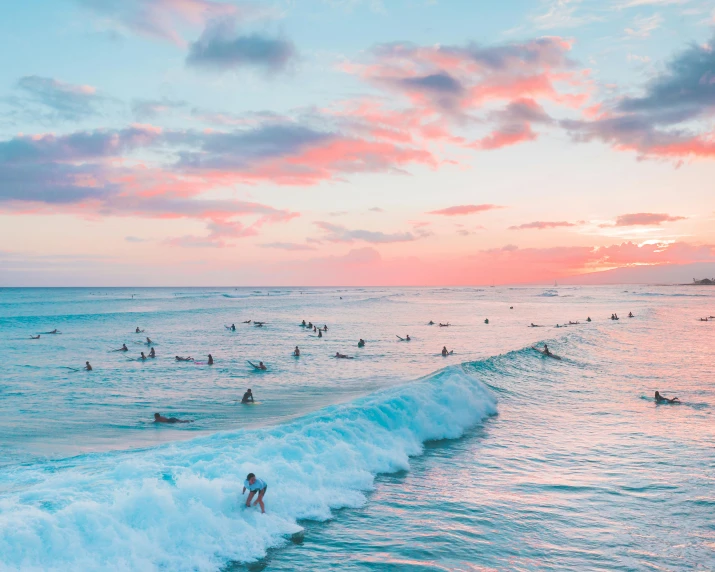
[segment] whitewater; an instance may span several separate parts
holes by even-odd
[[[701,315],[713,314],[713,298],[707,288],[641,287],[478,289],[114,289],[2,290],[0,317],[7,363],[0,385],[0,570],[79,570],[388,569],[713,569],[712,419],[715,324],[697,322]],[[252,471],[268,483],[265,514],[244,507],[243,480]],[[195,420],[186,426],[157,426],[150,421],[154,411]],[[190,354],[199,359],[211,352],[216,366],[175,363],[171,356]],[[151,364],[135,359],[149,334],[159,357]],[[653,390],[682,398],[683,406],[655,406]],[[322,339],[300,327],[302,318],[330,326]],[[550,360],[530,348],[545,342],[564,360]],[[260,404],[248,407],[236,401],[251,386]],[[256,374],[245,360],[265,360],[269,371]],[[56,327],[63,333],[29,341],[29,335]],[[94,372],[68,370],[91,360]],[[248,319],[267,321],[265,329],[240,323]],[[109,351],[123,343],[131,348],[128,356]],[[355,356],[355,360],[334,360],[336,350]],[[456,352],[445,359],[439,353],[443,345]],[[363,352],[355,346],[359,337],[368,340]],[[295,344],[302,348],[300,359],[290,355]],[[623,318],[616,322],[607,319],[615,311]],[[555,329],[572,319],[580,324]],[[430,319],[450,327],[428,326]]]

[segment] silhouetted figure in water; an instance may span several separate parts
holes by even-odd
[[[145,354],[143,353],[145,352],[141,352],[141,354],[140,359],[142,360],[146,360],[147,358]]]
[[[128,351],[126,344],[122,344],[124,345],[122,347],[118,349],[112,350],[114,352],[124,352]]]
[[[296,357],[300,357],[300,351],[297,345],[294,350],[293,355]]]
[[[154,423],[165,423],[169,424],[184,423],[190,423],[194,420],[181,420],[177,418],[173,417],[168,418],[163,416],[159,413],[154,413]]]
[[[676,397],[672,398],[668,398],[661,396],[659,392],[655,390],[655,402],[658,403],[680,403],[680,400]]]
[[[249,388],[244,394],[242,399],[241,402],[244,403],[255,403],[254,397],[252,393],[252,390]]]
[[[213,365],[214,363],[214,362],[213,358],[211,354],[208,354],[208,362],[207,360],[208,365]]]
[[[365,341],[366,340],[360,339],[358,343],[358,348],[361,348],[365,346]]]
[[[89,362],[87,361],[86,360],[86,364],[84,369],[87,371],[93,371],[93,369]]]
[[[156,356],[155,349],[152,347],[150,351],[149,356],[151,358],[155,358]]]
[[[335,357],[339,359],[353,359],[353,357],[347,356],[347,355],[336,352]]]
[[[35,336],[31,335],[30,338],[31,339],[40,339],[41,336],[39,334]]]

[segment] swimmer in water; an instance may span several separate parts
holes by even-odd
[[[30,339],[40,339],[41,336],[39,334],[35,336],[32,336],[31,334]]]
[[[87,361],[86,360],[86,364],[84,369],[87,371],[93,371],[93,369],[89,362]]]
[[[661,396],[659,392],[655,390],[655,402],[658,403],[680,403],[680,401],[677,397],[673,398],[668,398]]]
[[[151,339],[148,336],[146,339],[146,343],[147,345],[151,345],[153,343]]]
[[[213,358],[211,354],[208,354],[208,359],[207,364],[209,365],[213,365],[214,363],[214,362]]]
[[[327,325],[324,325],[323,330],[323,331],[327,332],[328,330],[328,329]]]
[[[151,358],[155,358],[156,356],[155,349],[152,347],[150,351],[149,356]]]
[[[252,393],[252,390],[249,388],[244,394],[241,403],[255,403],[254,397]]]
[[[176,355],[178,356],[175,356],[176,361],[194,361],[194,358],[189,356],[190,357],[183,357]]]
[[[232,330],[230,331],[235,331],[236,329],[235,325],[233,322],[230,328]]]
[[[335,357],[339,359],[353,359],[353,358],[344,354],[342,354],[338,352],[336,352]]]
[[[313,327],[312,322],[309,322],[307,326],[307,327],[312,329]]]
[[[118,349],[112,350],[114,352],[118,352],[122,351],[124,352],[128,351],[126,344],[122,344],[124,345],[122,347]]]
[[[302,320],[301,326],[304,327],[306,327],[306,323],[305,320]]]
[[[358,347],[361,348],[365,346],[365,341],[362,339],[360,339],[358,343]]]
[[[296,346],[293,353],[293,356],[298,357],[300,357],[300,351],[298,346]]]
[[[169,424],[184,423],[190,423],[194,420],[181,420],[177,418],[173,417],[168,418],[163,416],[159,413],[154,413],[154,423],[165,423]]]
[[[321,338],[322,338],[322,331],[320,330],[318,330],[318,337]]]
[[[242,493],[243,495],[248,488],[249,492],[249,495],[246,502],[246,507],[250,507],[252,499],[257,492],[258,496],[254,504],[254,506],[259,503],[262,513],[265,513],[265,507],[263,501],[263,499],[267,490],[267,484],[262,480],[256,478],[255,474],[249,473],[244,484]]]
[[[141,354],[140,359],[142,360],[146,360],[147,358],[145,354],[143,353],[145,352],[141,352]]]

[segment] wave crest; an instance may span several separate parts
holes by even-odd
[[[217,570],[230,561],[248,562],[263,557],[268,548],[284,544],[286,536],[299,532],[298,519],[328,520],[333,509],[362,506],[377,474],[409,468],[409,457],[422,453],[424,441],[459,437],[468,429],[496,412],[496,401],[485,385],[458,367],[451,367],[414,383],[385,390],[343,405],[333,406],[286,425],[252,431],[235,431],[143,451],[90,455],[60,462],[16,470],[12,480],[25,484],[0,497],[0,569],[17,570],[111,569],[144,570]],[[268,483],[267,514],[243,507],[242,486],[246,473],[254,472]]]

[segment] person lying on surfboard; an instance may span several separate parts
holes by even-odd
[[[190,423],[194,420],[181,420],[177,418],[173,417],[168,418],[163,416],[159,413],[154,413],[154,423],[166,423],[170,424],[181,423]]]
[[[661,396],[659,392],[655,390],[655,402],[658,403],[680,403],[680,401],[677,397],[673,398],[668,398]]]
[[[176,361],[194,361],[194,358],[189,356],[187,357],[183,357],[176,355],[178,356],[175,356]]]
[[[31,335],[30,338],[31,339],[40,339],[41,336],[39,334],[35,336]]]
[[[241,403],[255,403],[254,397],[252,393],[252,390],[249,388],[244,394]]]
[[[335,358],[342,359],[354,359],[354,358],[338,352],[336,352],[335,357]]]

